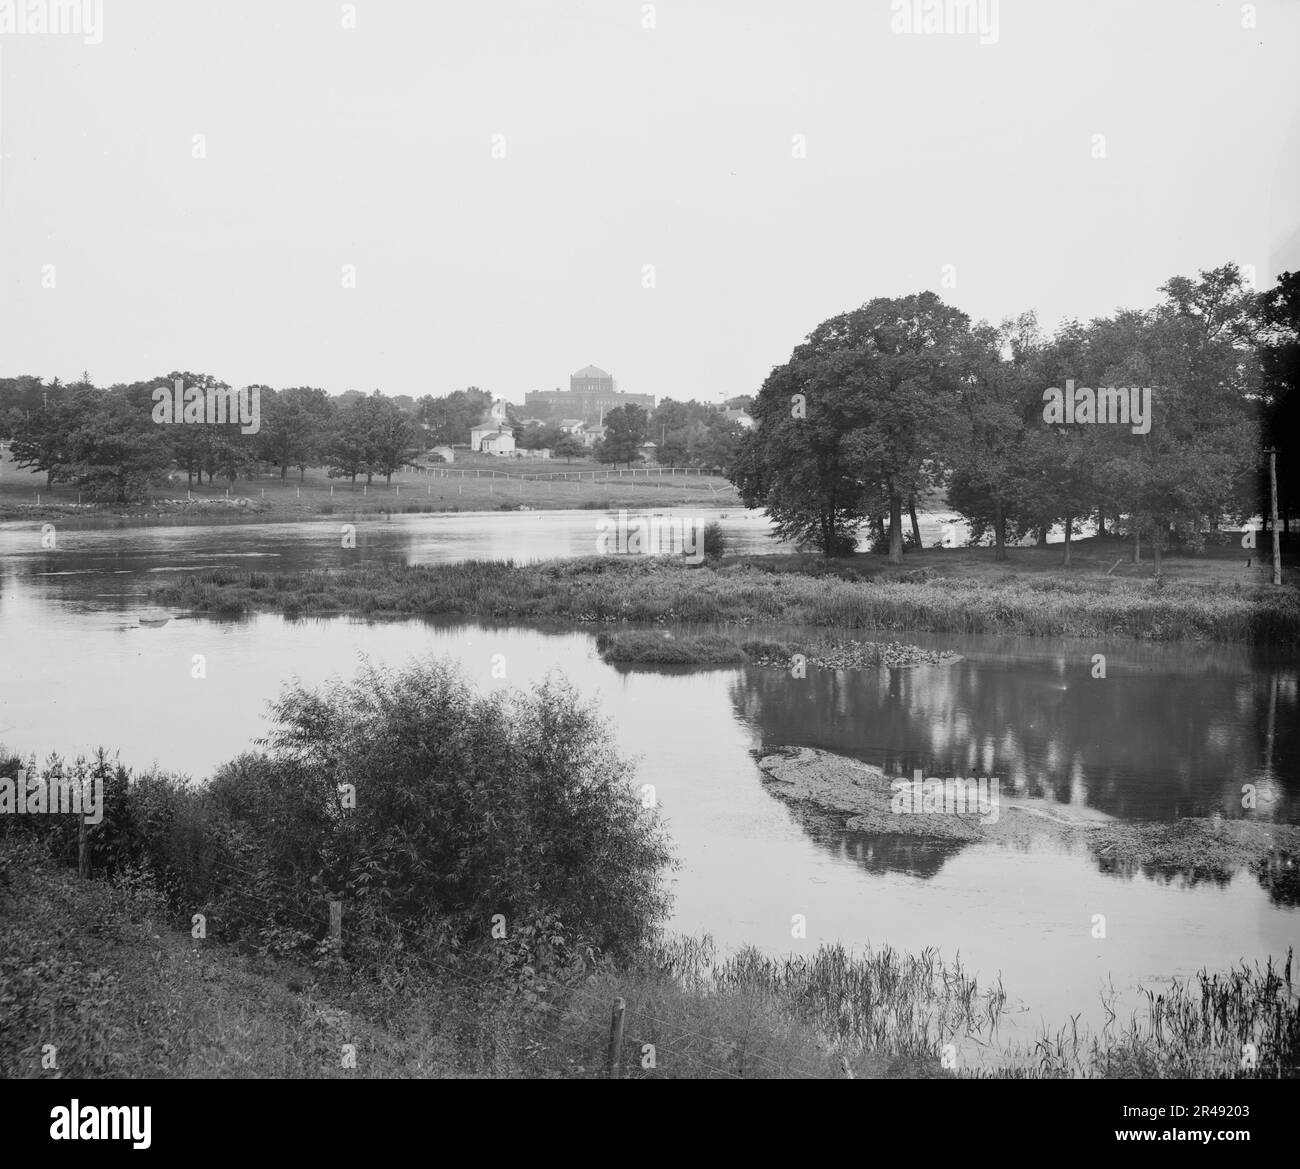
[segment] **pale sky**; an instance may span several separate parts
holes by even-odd
[[[1001,0],[996,37],[892,33],[890,0],[531,0],[357,0],[354,29],[333,0],[104,0],[101,44],[73,36],[0,34],[0,375],[91,376],[99,384],[143,379],[179,367],[230,381],[438,395],[473,383],[516,401],[591,362],[612,372],[623,390],[705,400],[757,391],[767,373],[821,320],[871,299],[932,289],[979,320],[1037,309],[1044,324],[1154,303],[1161,281],[1231,260],[1256,266],[1261,287],[1300,263],[1299,3],[1257,3],[1254,29],[1241,27],[1251,5],[1180,0]]]

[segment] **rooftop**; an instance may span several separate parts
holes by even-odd
[[[573,378],[608,378],[611,376],[608,372],[593,365],[589,365],[572,374]]]

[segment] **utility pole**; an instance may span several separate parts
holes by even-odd
[[[1267,449],[1270,459],[1271,499],[1272,531],[1273,584],[1278,585],[1282,584],[1281,569],[1280,544],[1280,534],[1278,526],[1278,501],[1276,467],[1277,449],[1272,447]]]

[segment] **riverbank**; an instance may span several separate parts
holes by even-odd
[[[1006,633],[1036,636],[1259,642],[1288,646],[1300,645],[1300,598],[1295,589],[1210,580],[1148,580],[1042,572],[1016,575],[1013,570],[958,576],[959,562],[949,565],[954,575],[909,576],[910,568],[895,569],[869,557],[855,557],[851,569],[831,564],[814,573],[804,562],[765,564],[778,558],[758,556],[697,565],[651,557],[599,557],[518,565],[507,562],[474,562],[429,566],[379,564],[301,573],[213,569],[155,586],[148,593],[152,605],[198,614],[226,616],[275,611],[290,616],[352,614],[373,617],[458,616],[503,620],[563,620],[581,623],[792,624],[853,630]]]
[[[0,1074],[6,1078],[377,1077],[606,1078],[610,1003],[625,1001],[620,1078],[843,1078],[846,1066],[856,1078],[1294,1077],[1300,1013],[1291,985],[1291,964],[1208,974],[1167,987],[1160,1002],[1104,1038],[1043,1025],[1041,1042],[1013,1044],[996,1035],[1009,998],[1000,983],[981,987],[958,962],[944,963],[932,949],[917,957],[886,949],[855,956],[828,946],[809,957],[777,958],[750,951],[723,958],[707,940],[668,939],[634,969],[600,971],[547,995],[542,1009],[463,961],[398,954],[382,976],[361,977],[344,962],[291,960],[249,945],[232,945],[175,924],[145,877],[118,883],[81,879],[26,844],[0,839]],[[957,1041],[956,1067],[946,1066],[935,1034]],[[1256,1041],[1256,1066],[1242,1067],[1242,1041]]]

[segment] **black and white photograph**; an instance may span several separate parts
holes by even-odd
[[[486,1081],[829,1080],[885,1118],[979,1101],[1030,1143],[1102,1153],[1128,1143],[1264,1148],[1300,1073],[1300,4],[1292,0],[354,0],[0,0],[0,1077],[14,1088],[5,1129],[40,1153],[193,1150],[196,1100],[342,1151],[328,1115],[385,1093],[415,1115],[451,1105],[417,1080]],[[621,1115],[651,1099],[626,1083],[617,1102],[558,1085],[547,1112],[575,1122],[580,1101]],[[260,1137],[212,1131],[213,1153],[259,1148]]]

